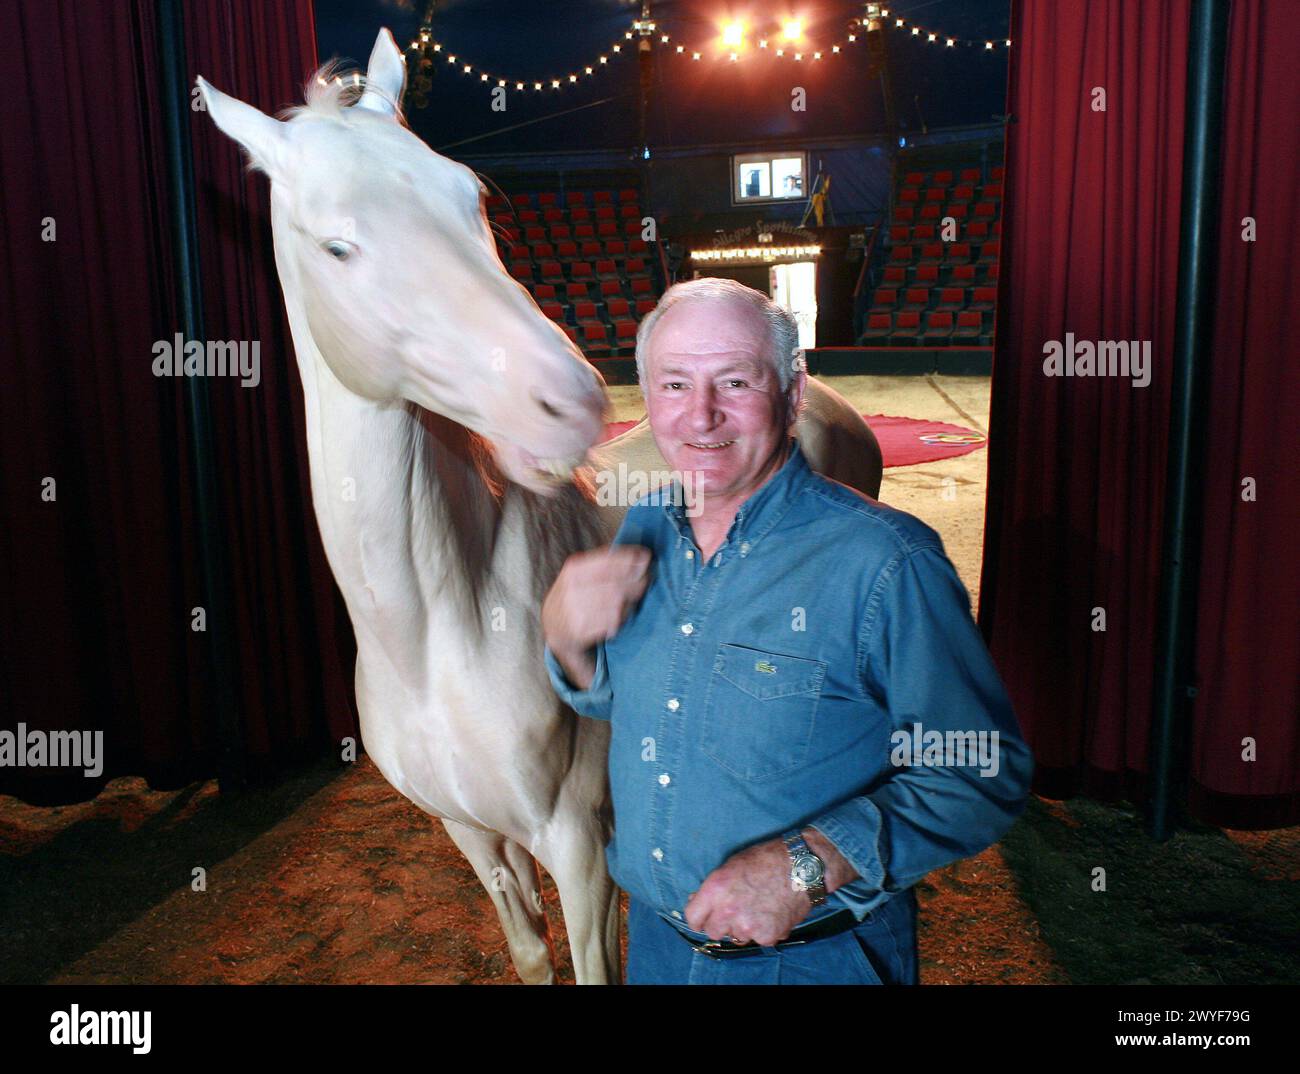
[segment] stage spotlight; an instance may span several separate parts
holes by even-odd
[[[729,48],[734,49],[742,45],[744,37],[744,22],[737,20],[726,23],[723,29],[722,38],[723,44]]]
[[[803,32],[803,25],[801,19],[789,19],[783,22],[782,29],[782,36],[784,40],[793,42],[798,41],[802,38]]]

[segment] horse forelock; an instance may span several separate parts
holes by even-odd
[[[279,114],[279,118],[288,121],[306,118],[323,118],[350,122],[359,117],[380,118],[377,113],[354,107],[368,88],[393,105],[396,122],[403,127],[408,126],[400,101],[394,99],[377,84],[371,85],[364,72],[352,67],[344,61],[336,58],[325,63],[316,70],[304,86],[304,104],[288,107]]]

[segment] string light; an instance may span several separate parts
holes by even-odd
[[[882,29],[909,30],[910,36],[946,48],[964,47],[979,48],[980,41],[949,36],[911,22],[904,17],[895,15],[892,24],[883,20],[890,16],[890,9],[871,6],[870,24],[867,18],[853,21],[856,31],[845,34],[848,43],[857,43],[863,29],[878,31]],[[747,26],[744,20],[734,19],[722,24],[719,44],[723,47],[710,52],[715,61],[725,55],[731,64],[740,61],[746,41]],[[576,84],[583,78],[593,76],[598,68],[609,64],[609,56],[601,53],[596,61],[562,77],[532,82],[534,92],[541,91],[546,81],[554,89]],[[667,46],[672,38],[668,33],[660,32],[653,21],[636,19],[623,34],[623,40],[631,40],[639,34],[647,49],[650,37],[658,34],[660,43]],[[783,43],[804,44],[804,19],[791,17],[781,20],[776,28]],[[444,53],[443,43],[433,39],[430,26],[420,27],[416,40],[411,40],[410,51],[417,54]],[[506,88],[512,83],[515,90],[521,93],[527,89],[527,82],[520,80],[509,80],[479,69],[462,60],[462,74],[478,73],[480,82],[494,81],[499,88]],[[757,49],[784,59],[788,51],[781,47],[772,48],[768,37],[758,37]],[[830,46],[811,51],[812,61],[821,61],[825,51],[837,56],[844,51],[840,41],[834,41]],[[693,62],[701,60],[704,50],[695,50],[676,42],[673,51],[680,56],[690,55]],[[996,51],[999,43],[993,39],[983,40],[983,52]],[[622,55],[622,42],[616,41],[609,46],[608,52]],[[794,61],[803,62],[805,50],[789,52]],[[457,64],[456,54],[446,53],[448,65]],[[1010,49],[1011,39],[1002,39],[1001,46]],[[359,75],[354,75],[354,84],[359,84]]]

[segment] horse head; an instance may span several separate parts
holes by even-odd
[[[399,104],[405,79],[405,62],[390,32],[382,30],[372,51],[366,75],[335,76],[327,67],[308,86],[306,103],[275,119],[197,79],[205,105],[217,126],[247,151],[252,167],[269,175],[277,262],[286,296],[299,300],[311,337],[329,371],[350,392],[381,404],[408,401],[451,419],[485,438],[505,476],[537,492],[553,492],[601,436],[607,403],[603,380],[559,326],[543,315],[527,289],[509,275],[500,259],[485,210],[487,190],[474,171],[429,149],[405,124]]]

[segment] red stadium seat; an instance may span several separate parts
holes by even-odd
[[[543,211],[543,218],[546,223],[559,223],[565,221],[565,214],[563,209],[556,207],[549,207]]]
[[[903,180],[903,186],[907,186],[918,187],[924,185],[926,177],[924,173],[918,172],[911,172],[906,174]]]
[[[595,303],[591,301],[575,302],[574,309],[576,322],[580,325],[593,322],[601,322],[597,314],[597,308]]]
[[[631,291],[633,296],[643,296],[652,294],[653,290],[652,283],[649,277],[638,277],[631,280]]]
[[[938,203],[925,203],[921,208],[919,218],[923,220],[930,220],[937,221],[943,216],[943,206]]]
[[[575,206],[585,206],[586,202],[586,196],[584,192],[568,192],[565,199],[566,203],[571,209]]]
[[[893,331],[892,316],[888,313],[876,313],[869,316],[867,326],[862,335],[863,342],[872,342],[887,343]]]
[[[569,208],[569,219],[573,224],[588,223],[592,218],[590,210],[583,206],[578,206]]]
[[[627,245],[627,251],[629,255],[645,255],[648,251],[648,245],[646,241],[639,238],[628,240]]]
[[[977,311],[991,311],[996,308],[997,288],[992,286],[981,286],[974,289],[972,300],[968,308]]]
[[[604,247],[607,255],[612,258],[620,258],[626,256],[627,252],[627,245],[625,241],[621,239],[607,240]]]
[[[544,302],[554,301],[557,297],[556,287],[551,284],[538,284],[534,290],[535,297],[539,303]]]
[[[636,314],[639,319],[653,311],[657,305],[657,299],[651,298],[641,298],[636,301]]]
[[[604,280],[600,282],[600,293],[602,297],[608,301],[611,296],[618,296],[622,294],[622,282],[618,279],[612,280]]]
[[[544,315],[553,320],[562,323],[566,320],[564,307],[558,303],[550,302],[542,305],[541,308]]]
[[[872,312],[887,310],[891,310],[898,304],[898,291],[894,288],[878,288],[875,292],[873,301]]]
[[[904,266],[900,265],[892,265],[884,267],[883,278],[883,282],[888,285],[897,286],[902,286],[906,281],[906,270]]]
[[[630,306],[627,299],[621,297],[615,298],[611,297],[606,300],[606,310],[611,320],[625,319],[630,316]]]
[[[617,265],[613,259],[597,260],[595,271],[597,277],[603,280],[618,279],[619,275]]]
[[[565,289],[566,297],[570,303],[574,303],[587,299],[588,293],[586,284],[581,282],[572,282],[565,285]]]
[[[513,277],[525,283],[531,284],[533,281],[533,273],[531,261],[515,261],[511,263],[510,272]]]
[[[541,268],[541,277],[543,281],[549,282],[560,283],[564,282],[564,275],[560,263],[556,261],[547,261],[542,263]]]
[[[603,220],[598,222],[597,229],[597,233],[603,238],[613,238],[618,236],[618,226],[616,220]]]
[[[900,345],[917,345],[924,334],[921,323],[921,313],[917,311],[905,311],[897,314],[894,330],[891,336],[891,342]]]
[[[604,351],[609,349],[608,330],[603,323],[586,323],[582,327],[582,339],[581,346],[586,351]]]
[[[965,305],[965,289],[958,287],[954,288],[943,288],[940,292],[939,299],[935,306],[935,310],[957,311]]]
[[[950,311],[931,311],[927,317],[924,340],[927,345],[948,343],[953,333],[954,321],[954,314]]]
[[[621,203],[634,202],[638,202],[638,192],[634,189],[622,189],[619,193],[619,200]]]
[[[596,205],[595,216],[597,220],[615,219],[617,215],[613,204]]]
[[[542,207],[558,205],[558,196],[552,192],[547,193],[542,193],[537,195],[537,204]]]
[[[575,281],[584,280],[589,280],[594,278],[594,272],[591,264],[586,262],[576,262],[570,266],[570,278]]]
[[[904,294],[903,310],[919,310],[927,308],[930,303],[930,291],[926,288],[909,288]]]
[[[594,191],[593,200],[596,204],[604,203],[608,203],[614,200],[613,192],[606,190]]]
[[[908,223],[914,220],[915,216],[915,209],[912,204],[899,204],[895,205],[894,220],[901,223]]]
[[[914,258],[914,249],[909,245],[905,246],[897,246],[892,249],[890,259],[895,264],[912,262]]]
[[[928,286],[937,285],[939,281],[940,267],[939,263],[932,263],[928,264],[920,265],[916,268],[914,279],[914,283],[918,285],[924,284]]]
[[[952,332],[951,337],[954,341],[959,339],[964,341],[977,342],[983,331],[983,318],[980,312],[968,309],[957,314],[956,326]]]
[[[961,171],[959,177],[959,181],[963,184],[974,184],[979,182],[981,178],[981,173],[979,168],[968,168]]]
[[[603,249],[601,243],[597,240],[589,239],[581,243],[580,251],[580,255],[583,259],[595,261],[603,258]]]

